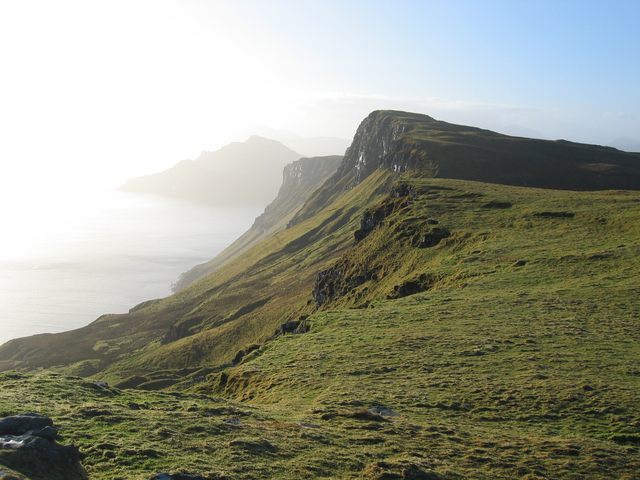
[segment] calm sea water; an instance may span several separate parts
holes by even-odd
[[[86,325],[103,313],[122,313],[143,300],[165,296],[170,293],[172,284],[183,271],[213,257],[248,228],[261,208],[239,208],[215,209],[158,197],[117,192],[106,192],[96,195],[54,197],[48,202],[19,202],[19,206],[4,205],[0,235],[0,344],[12,338],[47,332],[58,332]]]

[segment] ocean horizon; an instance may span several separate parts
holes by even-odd
[[[217,208],[156,196],[105,190],[94,195],[66,195],[63,199],[52,195],[51,202],[28,209],[28,215],[5,215],[0,262],[0,344],[15,338],[44,333],[56,333],[85,326],[105,313],[123,313],[142,301],[170,295],[173,284],[182,272],[215,256],[247,229],[262,209],[258,207]]]

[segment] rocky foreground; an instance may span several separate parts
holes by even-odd
[[[72,445],[63,445],[58,442],[59,432],[52,419],[46,416],[33,413],[28,413],[0,418],[0,480],[34,480],[58,478],[68,480],[88,480],[88,474],[81,464],[83,456],[77,447]],[[207,480],[212,477],[207,477],[185,473],[160,473],[150,476],[150,480]]]
[[[45,416],[33,413],[5,417],[0,420],[0,478],[7,480],[29,478],[64,478],[70,480],[83,480],[89,478],[80,463],[81,455],[77,447],[62,445],[57,442],[58,436],[58,430],[54,425],[53,420]]]

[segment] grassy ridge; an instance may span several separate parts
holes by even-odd
[[[112,378],[167,368],[178,368],[227,363],[243,348],[254,343],[260,343],[271,337],[279,325],[305,310],[316,273],[352,244],[352,235],[366,206],[387,195],[391,174],[381,171],[330,205],[320,214],[306,222],[275,234],[227,264],[215,273],[170,297],[140,305],[124,315],[105,315],[89,326],[74,331],[53,335],[43,335],[12,341],[0,348],[0,369],[66,366],[69,373],[91,374],[120,362],[109,370]],[[259,300],[268,300],[263,305],[238,317],[237,313]],[[162,342],[170,331],[175,332],[170,342]]]
[[[312,195],[290,224],[178,294],[138,306],[125,315],[107,315],[79,331],[14,341],[0,348],[0,369],[33,369],[54,364],[58,372],[106,379],[118,388],[96,393],[81,378],[44,375],[4,378],[0,406],[6,414],[20,411],[25,403],[60,418],[72,439],[88,450],[88,467],[96,478],[142,478],[153,470],[180,466],[218,478],[305,478],[432,479],[487,478],[635,479],[640,468],[640,332],[640,192],[617,190],[586,192],[531,188],[437,178],[445,168],[472,166],[482,173],[488,157],[504,166],[512,147],[521,152],[514,165],[541,157],[526,169],[531,180],[548,167],[567,181],[636,182],[634,157],[610,149],[559,142],[530,141],[395,112],[375,112],[362,126],[339,169],[354,168],[335,182],[331,179]],[[127,446],[94,448],[94,440],[108,437],[142,445],[157,454],[128,453]],[[87,403],[102,403],[110,413],[82,418]],[[130,402],[157,405],[145,412],[126,411]],[[282,333],[282,325],[300,321],[298,334]],[[552,152],[574,152],[554,165]],[[159,433],[166,422],[171,428],[167,439]],[[569,175],[578,157],[578,177]],[[47,397],[65,400],[50,407]],[[610,155],[613,163],[592,161]],[[178,437],[181,446],[166,445]]]
[[[333,256],[304,248],[291,252],[291,240],[269,243],[269,263],[248,257],[235,268],[265,269],[273,279],[299,264],[325,268],[350,258],[350,265],[383,266],[377,279],[365,282],[311,314],[309,333],[278,336],[246,356],[237,366],[199,371],[159,370],[171,362],[207,332],[163,346],[152,347],[111,367],[114,380],[123,372],[154,370],[175,393],[113,389],[105,394],[80,379],[43,375],[1,379],[0,410],[7,415],[21,410],[23,404],[53,416],[64,428],[65,437],[87,451],[86,465],[93,478],[146,478],[154,470],[177,469],[236,478],[488,478],[634,479],[640,467],[640,388],[638,314],[640,307],[640,194],[631,191],[587,193],[530,189],[451,180],[424,179],[407,174],[401,182],[412,187],[412,196],[355,246],[351,235],[359,222],[345,224],[341,247]],[[407,232],[433,218],[452,234],[433,247],[417,248]],[[427,271],[436,278],[422,292],[395,299],[396,286]],[[349,193],[356,197],[366,191],[371,195],[389,178],[382,174]],[[301,289],[299,305],[306,309],[313,283],[310,277]],[[369,205],[403,201],[374,195]],[[368,412],[373,406],[391,410],[384,418]],[[235,278],[236,272],[228,270],[217,282]],[[131,410],[131,402],[143,405],[143,411]],[[107,410],[94,416],[90,409]]]

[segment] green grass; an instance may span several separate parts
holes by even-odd
[[[92,479],[146,478],[156,471],[179,469],[236,479],[263,478],[422,478],[635,479],[640,468],[640,331],[638,325],[640,306],[640,193],[618,191],[586,193],[530,189],[451,180],[424,179],[410,175],[403,178],[417,194],[408,202],[400,201],[381,225],[355,246],[352,238],[364,210],[388,201],[389,175],[377,173],[313,219],[281,233],[185,292],[140,309],[147,318],[170,311],[193,315],[206,313],[226,318],[252,299],[274,298],[249,314],[168,344],[157,342],[116,361],[97,377],[118,381],[137,374],[142,388],[168,388],[173,391],[113,390],[105,394],[78,378],[46,373],[22,377],[0,376],[0,414],[34,410],[51,415],[64,429],[65,440],[80,445]],[[378,275],[318,309],[311,300],[314,274],[336,263],[344,265],[342,281],[372,270]],[[411,239],[431,218],[452,234],[432,248],[416,248]],[[310,332],[269,338],[279,321],[307,313]],[[397,286],[424,273],[434,279],[422,293],[389,300]],[[255,340],[262,345],[233,367],[227,357]],[[361,413],[373,406],[385,406],[397,414],[382,422]],[[118,350],[120,339],[98,342],[98,352]],[[99,369],[89,361],[63,369],[84,372]],[[571,212],[573,216],[553,217],[543,212]],[[132,411],[130,402],[144,406]],[[359,207],[345,214],[347,205]],[[489,208],[508,203],[510,208]]]
[[[640,193],[623,191],[575,192],[514,187],[456,180],[426,179],[411,173],[399,179],[416,193],[412,198],[392,199],[388,196],[397,177],[378,171],[309,219],[275,235],[181,293],[143,306],[126,315],[106,316],[85,330],[20,344],[7,366],[37,367],[41,347],[60,360],[59,371],[105,378],[115,384],[126,379],[145,390],[99,392],[81,379],[44,373],[19,378],[5,375],[0,381],[0,412],[6,415],[32,409],[51,415],[64,429],[65,439],[82,447],[91,479],[146,478],[155,471],[180,469],[235,478],[368,478],[373,479],[430,478],[635,479],[640,468],[640,329]],[[341,266],[335,282],[353,287],[318,308],[312,298],[315,274],[334,265]],[[353,235],[365,210],[393,203],[383,223],[355,245]],[[415,237],[429,231],[428,219],[452,234],[433,247],[416,248]],[[309,333],[273,337],[278,324],[308,314]],[[430,279],[421,293],[391,300],[399,286],[424,274]],[[362,413],[373,406],[385,406],[397,414],[383,421]],[[184,338],[167,343],[162,341],[170,326],[181,325]],[[234,367],[230,362],[237,352],[252,344],[261,345]],[[132,411],[131,402],[145,406]],[[106,411],[94,416],[90,409]]]
[[[399,450],[379,448],[381,460],[426,457],[442,470],[474,478],[634,478],[640,466],[637,437],[640,432],[640,335],[638,328],[640,305],[640,231],[640,195],[626,192],[581,193],[534,190],[449,181],[415,181],[418,190],[429,191],[429,187],[449,187],[433,198],[418,197],[409,210],[393,214],[384,225],[346,255],[356,258],[352,265],[366,265],[387,257],[398,261],[381,280],[366,284],[310,318],[311,333],[282,337],[268,344],[259,354],[230,371],[224,388],[216,387],[216,375],[211,375],[211,390],[243,401],[288,409],[335,413],[382,404],[400,413],[396,422],[414,425],[417,431],[404,436]],[[399,226],[414,218],[437,218],[455,234],[434,249],[405,249],[397,238],[389,243]],[[442,278],[430,291],[392,301],[381,298],[411,272],[434,272]],[[536,212],[571,211],[574,218],[536,217]],[[514,204],[509,210],[482,208],[491,199]],[[379,298],[362,309],[352,307],[371,297]],[[341,416],[327,422],[345,427]]]

